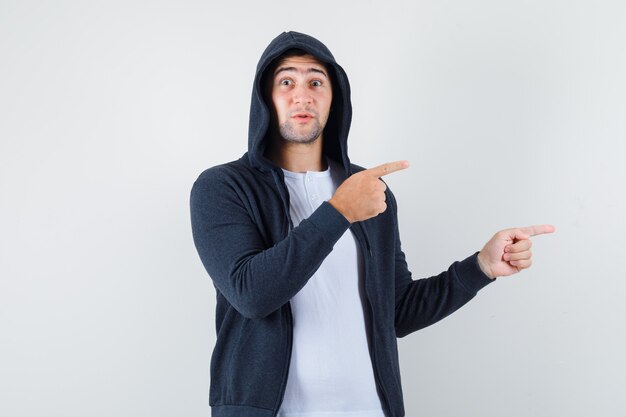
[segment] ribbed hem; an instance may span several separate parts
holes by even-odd
[[[211,409],[211,417],[272,417],[274,411],[267,409],[248,406],[228,405],[222,405],[220,406],[213,406]]]
[[[329,241],[336,242],[341,237],[350,226],[350,222],[337,210],[327,201],[324,201],[313,213],[308,219],[318,229],[323,232],[323,234]]]
[[[481,289],[487,285],[495,281],[495,280],[488,277],[479,266],[477,258],[479,250],[472,255],[463,260],[458,262],[456,266],[456,270],[461,283],[467,290],[467,291],[475,294]]]
[[[382,410],[378,409],[378,410],[350,411],[335,411],[337,412],[330,411],[308,412],[296,413],[284,412],[286,413],[279,412],[276,417],[386,417]]]

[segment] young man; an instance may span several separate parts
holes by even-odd
[[[407,161],[390,162],[367,170],[351,163],[346,150],[351,117],[350,88],[346,74],[323,43],[305,34],[287,31],[273,40],[260,58],[254,82],[249,125],[248,150],[239,160],[207,169],[195,182],[190,199],[194,240],[203,263],[213,281],[217,295],[216,319],[217,339],[211,362],[210,402],[213,417],[277,416],[286,417],[404,417],[396,339],[440,320],[461,307],[498,276],[510,275],[531,265],[530,236],[555,231],[550,225],[500,231],[480,251],[450,266],[448,270],[428,279],[412,280],[399,239],[396,201],[380,177],[408,167]]]

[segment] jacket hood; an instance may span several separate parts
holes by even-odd
[[[352,111],[350,99],[350,88],[347,76],[343,69],[335,60],[329,49],[318,40],[306,34],[291,31],[284,32],[272,40],[263,53],[258,63],[252,93],[248,137],[248,157],[251,165],[263,171],[280,170],[277,166],[264,157],[270,125],[270,103],[266,103],[263,96],[263,84],[265,72],[271,67],[273,62],[286,51],[293,48],[302,49],[327,65],[330,74],[333,92],[332,108],[323,135],[323,151],[325,155],[342,164],[347,174],[350,170],[350,163],[347,153],[347,139],[351,122]]]

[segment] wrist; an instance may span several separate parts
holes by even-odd
[[[348,222],[352,224],[353,220],[347,215],[341,204],[336,201],[333,196],[330,200],[329,198],[328,203],[336,209],[339,213],[345,217]]]
[[[477,256],[477,262],[481,270],[488,278],[492,280],[496,278],[492,273],[489,267],[487,262],[483,259],[483,253],[481,250]]]

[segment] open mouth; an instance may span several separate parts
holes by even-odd
[[[297,120],[304,121],[311,119],[313,117],[309,114],[304,113],[300,113],[293,116],[293,118]]]

